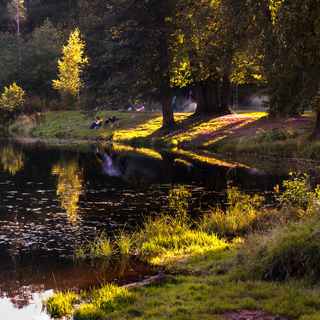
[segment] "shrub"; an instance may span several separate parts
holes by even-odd
[[[320,195],[320,185],[317,185],[316,189],[313,191],[310,186],[308,182],[308,178],[309,178],[307,174],[295,173],[290,173],[291,179],[283,181],[283,186],[285,190],[279,198],[280,204],[283,206],[291,206],[299,208],[303,210],[311,210],[314,206],[318,206],[318,202]]]
[[[0,101],[0,111],[5,121],[7,121],[11,118],[12,118],[15,113],[20,110],[23,105],[25,101],[24,97],[25,93],[20,87],[15,84],[17,83],[13,83],[9,88],[5,87],[5,91],[2,95]]]

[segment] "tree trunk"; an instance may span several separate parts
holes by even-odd
[[[165,17],[161,10],[158,14],[159,27],[158,36],[159,45],[158,50],[159,54],[160,74],[160,89],[161,93],[162,105],[163,122],[162,129],[166,128],[171,127],[175,124],[173,114],[172,97],[170,85],[169,68],[169,58],[167,41],[165,31]]]
[[[213,79],[206,79],[205,84],[205,91],[206,99],[207,111],[210,112],[217,112],[217,111],[219,107],[218,88],[218,86],[217,79],[211,80]]]
[[[195,115],[200,115],[204,113],[206,113],[206,104],[205,97],[203,92],[202,85],[200,82],[195,82],[194,85],[195,99],[196,97],[197,106],[195,111]]]
[[[318,110],[317,113],[317,117],[315,127],[313,132],[309,138],[307,139],[310,141],[314,140],[319,136],[320,132],[320,110]]]
[[[195,115],[199,115],[207,113],[217,113],[219,107],[218,90],[218,84],[216,79],[214,80],[210,79],[206,79],[204,83],[204,85],[200,82],[195,82],[194,85],[194,89],[196,98],[197,106],[195,113]]]
[[[175,124],[173,115],[172,96],[170,87],[162,87],[161,90],[162,110],[163,119],[163,123],[162,128],[166,128],[171,127]]]
[[[221,93],[220,106],[220,111],[219,113],[223,115],[226,114],[231,114],[233,113],[230,107],[230,80],[228,75],[224,75],[223,77]]]

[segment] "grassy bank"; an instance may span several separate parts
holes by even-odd
[[[174,113],[176,124],[173,128],[166,130],[161,130],[162,122],[162,114],[158,112],[152,112],[148,111],[140,112],[131,111],[127,112],[107,111],[98,112],[95,116],[101,117],[105,121],[107,117],[115,117],[120,119],[120,127],[107,125],[97,130],[89,129],[93,119],[89,116],[76,111],[54,111],[41,116],[21,116],[8,126],[7,131],[11,137],[30,137],[44,139],[69,139],[119,142],[133,146],[175,148],[186,149],[195,148],[209,150],[221,154],[254,154],[292,158],[294,157],[318,160],[320,156],[320,143],[316,141],[310,142],[308,138],[312,132],[315,121],[314,116],[310,113],[298,118],[268,119],[265,112],[239,112],[235,115],[213,118],[209,116],[201,117],[194,117],[190,114]]]
[[[235,188],[228,189],[228,204],[223,216],[220,208],[214,208],[197,221],[191,221],[186,214],[188,194],[183,187],[173,189],[169,196],[169,211],[146,219],[144,225],[130,234],[119,233],[115,240],[105,239],[108,244],[112,243],[111,255],[129,256],[133,254],[147,260],[161,272],[173,275],[161,282],[155,282],[146,287],[134,287],[130,289],[111,284],[77,294],[71,292],[55,294],[44,302],[51,315],[73,315],[73,319],[220,319],[228,312],[247,312],[278,315],[277,319],[320,319],[320,292],[319,288],[320,262],[320,244],[318,240],[320,231],[320,186],[315,191],[308,189],[308,176],[298,175],[283,183],[286,189],[278,198],[278,205],[272,209],[262,206],[263,199],[242,194]],[[99,247],[103,239],[102,235],[83,249],[93,261],[98,258],[109,259],[111,253],[98,257],[92,253],[92,247]],[[81,258],[76,251],[76,257]]]

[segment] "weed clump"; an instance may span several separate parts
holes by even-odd
[[[64,292],[59,292],[47,298],[43,303],[46,305],[47,311],[52,317],[57,317],[68,316],[72,314],[73,306],[75,303],[79,302],[79,297],[71,292],[70,291],[63,293]]]
[[[235,186],[227,189],[227,206],[225,211],[220,206],[211,209],[211,212],[205,214],[200,224],[202,230],[209,234],[216,233],[222,236],[234,237],[241,233],[251,230],[254,222],[261,213],[263,212],[258,209],[264,200],[264,197],[257,195],[251,196],[240,192]]]

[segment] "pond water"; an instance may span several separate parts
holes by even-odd
[[[136,281],[146,275],[152,275],[152,270],[145,264],[139,261],[127,261],[125,269],[121,262],[116,260],[107,265],[94,265],[85,262],[81,264],[74,261],[72,256],[74,245],[82,243],[87,239],[91,240],[102,232],[112,237],[117,230],[141,223],[142,217],[154,213],[159,213],[167,208],[169,190],[174,186],[181,184],[191,193],[190,214],[195,217],[210,206],[214,206],[223,199],[228,184],[236,185],[241,190],[252,193],[264,193],[272,199],[274,187],[281,184],[291,168],[286,163],[281,170],[266,172],[241,165],[234,161],[218,159],[213,155],[206,153],[199,154],[181,151],[171,152],[160,152],[144,149],[136,149],[115,145],[93,145],[89,143],[75,144],[70,143],[52,144],[36,141],[0,140],[0,301],[1,319],[11,320],[30,319],[49,319],[48,315],[42,310],[41,299],[51,294],[56,290],[85,290],[106,282],[126,283]],[[273,167],[280,168],[277,160]]]

